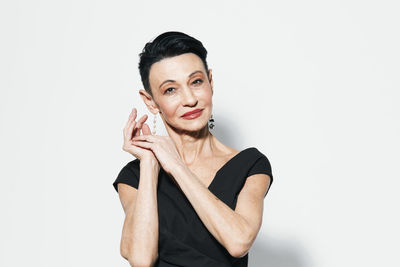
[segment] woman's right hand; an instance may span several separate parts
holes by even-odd
[[[159,166],[158,160],[154,154],[151,150],[134,145],[131,140],[134,137],[140,135],[140,130],[142,130],[142,134],[147,135],[152,134],[150,129],[148,125],[144,123],[148,118],[147,114],[143,115],[137,122],[135,120],[137,116],[137,109],[133,108],[132,112],[130,114],[126,125],[123,130],[124,137],[124,141],[122,149],[127,152],[131,154],[142,162],[143,161],[148,161]]]

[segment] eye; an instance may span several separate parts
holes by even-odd
[[[164,92],[164,94],[168,94],[172,92],[173,91],[169,89],[176,89],[172,87],[169,88],[167,88]]]
[[[195,84],[201,84],[202,83],[202,79],[197,79],[192,83]],[[196,82],[199,81],[198,83]]]

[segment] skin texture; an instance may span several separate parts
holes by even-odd
[[[200,58],[191,52],[174,57],[164,59],[152,65],[149,76],[153,98],[144,89],[138,92],[151,113],[155,114],[159,112],[169,136],[152,135],[146,122],[147,115],[142,116],[136,123],[137,110],[133,110],[124,129],[124,150],[141,159],[139,190],[124,184],[118,185],[121,202],[126,215],[121,242],[121,254],[134,266],[151,266],[157,258],[158,230],[158,220],[156,195],[157,175],[160,166],[171,175],[191,203],[200,218],[209,231],[227,250],[234,257],[241,257],[247,254],[257,235],[262,223],[264,196],[270,184],[270,177],[265,174],[255,174],[248,178],[238,197],[236,208],[233,210],[207,189],[218,169],[239,152],[223,144],[208,131],[208,121],[212,112],[212,100],[213,90],[212,69],[207,73]],[[181,117],[184,113],[198,108],[203,109],[201,116],[192,120],[186,120]]]

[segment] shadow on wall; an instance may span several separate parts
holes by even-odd
[[[255,241],[252,247],[249,252],[249,257],[248,266],[251,267],[312,267],[311,260],[308,254],[305,250],[302,245],[293,241],[280,240],[269,237],[264,237],[262,238],[258,237]]]

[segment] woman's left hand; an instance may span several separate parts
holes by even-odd
[[[137,146],[146,148],[151,149],[154,154],[157,158],[162,167],[167,173],[171,174],[173,170],[180,166],[185,165],[182,160],[172,139],[168,136],[150,135],[139,135],[141,136],[136,136],[131,139],[132,143]]]

